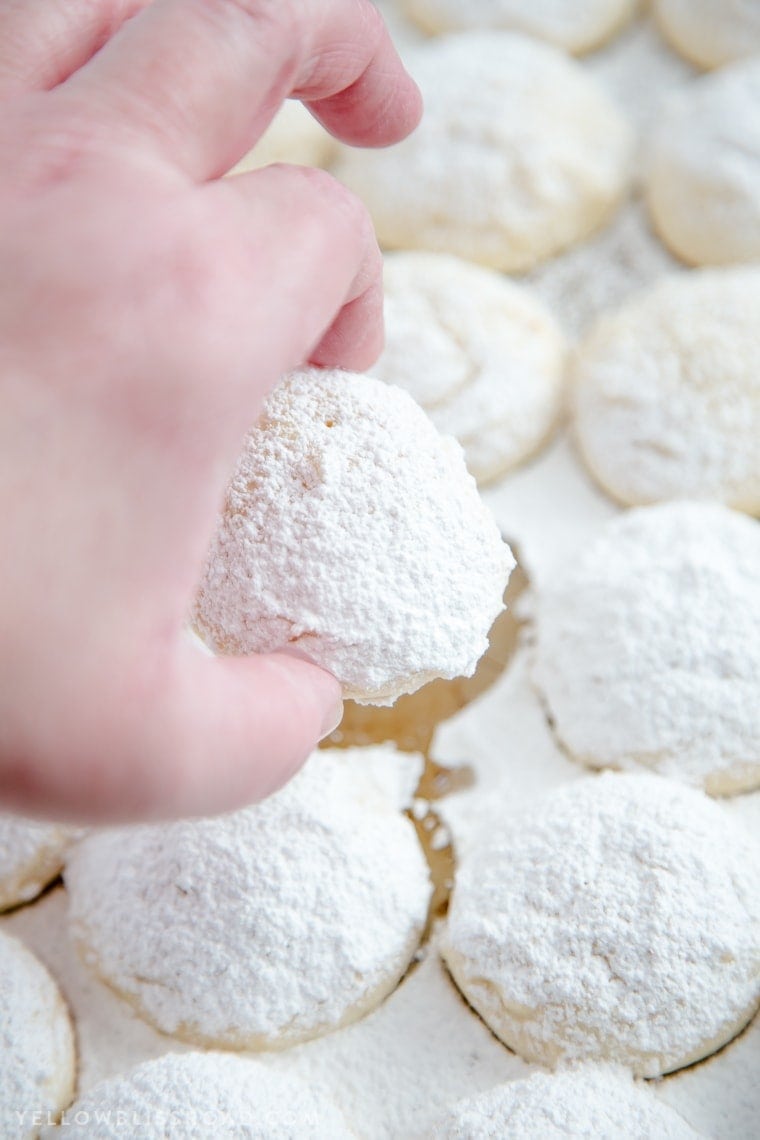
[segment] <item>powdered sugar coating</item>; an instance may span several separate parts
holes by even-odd
[[[672,1109],[661,1103],[642,1085],[634,1082],[629,1073],[617,1067],[589,1064],[550,1075],[538,1071],[528,1078],[500,1085],[487,1092],[461,1101],[450,1109],[431,1133],[431,1140],[545,1140],[645,1140],[698,1140],[698,1134]]]
[[[73,1032],[68,1012],[56,984],[39,960],[20,942],[0,931],[0,1136],[25,1140],[38,1135],[39,1123],[35,1124],[35,1114],[56,1118],[73,1097],[75,1076],[75,1052]]]
[[[386,151],[356,152],[343,148],[334,170],[369,205],[381,242],[390,248],[425,249],[450,253],[507,271],[522,270],[588,236],[608,219],[623,196],[628,180],[632,146],[631,129],[594,80],[577,64],[556,49],[515,32],[465,32],[437,39],[418,49],[407,61],[425,96],[426,114],[419,128],[407,140]]]
[[[760,787],[760,525],[717,505],[678,502],[629,512],[611,521],[576,563],[537,599],[534,678],[546,701],[559,738],[575,758],[594,767],[634,768],[641,765],[723,795]]]
[[[573,390],[576,437],[586,464],[603,488],[624,504],[640,504],[681,497],[718,500],[749,513],[760,513],[760,270],[740,267],[732,270],[708,270],[668,278],[598,322],[578,353]]]
[[[489,627],[503,608],[503,592],[514,562],[478,492],[456,441],[442,437],[407,393],[367,376],[311,369],[289,375],[268,399],[258,424],[250,433],[232,479],[196,603],[195,624],[202,637],[217,651],[240,653],[270,651],[295,644],[342,681],[345,695],[366,703],[387,704],[436,677],[471,675],[486,648]]]
[[[371,372],[387,383],[399,384],[417,399],[441,433],[454,435],[464,447],[468,468],[479,482],[491,480],[520,463],[542,444],[554,426],[560,412],[566,344],[552,317],[528,291],[490,270],[447,255],[409,252],[390,255],[385,260],[385,304],[386,348]]]
[[[654,225],[665,243],[681,258],[691,264],[727,264],[760,260],[760,61],[751,59],[698,79],[666,102],[648,149],[646,179],[647,202]]]
[[[466,5],[459,0],[402,0],[404,9],[424,28],[433,33],[448,32],[472,28],[502,28],[526,33],[548,41],[558,47],[578,54],[597,47],[610,38],[633,14],[639,0],[575,0],[571,5],[565,0],[536,0],[527,6],[523,0],[469,0]]]
[[[65,851],[77,834],[74,828],[34,821],[11,815],[0,815],[0,911],[33,899],[58,875],[63,865]]]
[[[75,849],[66,870],[72,933],[88,964],[159,1029],[199,1044],[238,1048],[277,1048],[326,1033],[360,1017],[391,992],[410,963],[425,924],[431,891],[427,866],[411,822],[398,812],[396,793],[386,782],[401,765],[390,748],[364,752],[316,753],[289,786],[259,805],[216,819],[107,831],[88,837]]]
[[[443,952],[455,981],[494,1032],[525,1059],[550,1066],[562,1060],[603,1060],[623,1064],[641,1076],[654,1076],[683,1067],[717,1050],[747,1023],[760,1003],[760,845],[724,808],[698,791],[656,776],[607,773],[568,784],[548,794],[529,814],[506,819],[503,829],[467,855],[458,873]]]
[[[169,1054],[142,1064],[125,1074],[104,1081],[80,1098],[64,1116],[66,1135],[85,1136],[92,1140],[110,1140],[139,1135],[141,1140],[252,1140],[344,1140],[354,1135],[336,1106],[324,1095],[292,1076],[270,1069],[256,1061],[222,1053]],[[42,1134],[50,1140],[59,1135],[58,1130],[48,1129]]]
[[[760,9],[755,0],[654,0],[654,11],[661,30],[676,50],[699,66],[711,68],[760,52]]]

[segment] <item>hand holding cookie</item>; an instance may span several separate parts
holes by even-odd
[[[1,574],[0,801],[25,811],[95,819],[148,817],[218,811],[266,794],[287,779],[339,714],[339,685],[307,661],[280,655],[222,661],[205,657],[183,637],[183,628],[234,458],[269,389],[284,371],[304,361],[366,368],[381,346],[380,258],[369,221],[358,201],[322,172],[280,167],[219,180],[252,146],[286,96],[298,97],[333,132],[349,143],[384,145],[405,136],[419,118],[420,100],[370,2],[299,3],[214,0],[111,0],[96,5],[75,0],[64,5],[5,5],[0,14],[0,242],[3,268],[0,295],[0,505],[4,552]]]

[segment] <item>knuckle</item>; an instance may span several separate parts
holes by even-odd
[[[57,98],[44,107],[35,95],[26,99],[14,125],[16,134],[24,131],[25,145],[17,163],[17,178],[26,189],[43,189],[67,182],[73,179],[101,153],[105,141],[103,127],[98,118],[73,101]]]

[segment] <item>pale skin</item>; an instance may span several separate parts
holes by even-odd
[[[166,818],[226,811],[267,795],[286,781],[340,716],[340,689],[335,679],[307,661],[283,654],[214,660],[188,641],[184,628],[226,482],[244,435],[280,374],[304,361],[360,369],[372,364],[382,344],[380,258],[369,221],[360,203],[324,173],[279,166],[230,179],[219,178],[252,146],[286,96],[300,97],[332,132],[351,144],[387,145],[405,136],[418,122],[421,101],[368,0],[3,0],[0,14],[0,806],[31,814],[93,822]]]

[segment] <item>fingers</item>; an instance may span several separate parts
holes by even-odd
[[[375,279],[353,299],[349,299],[341,309],[314,349],[308,355],[308,362],[323,367],[338,367],[355,371],[364,371],[372,366],[380,355],[384,344],[383,329],[383,292],[381,280],[381,267]],[[353,291],[362,288],[355,281]]]
[[[144,7],[148,0],[5,0],[0,9],[0,100],[30,91],[48,90],[59,84],[90,59],[128,18]]]
[[[225,173],[253,146],[284,98],[293,93],[308,100],[327,127],[353,143],[384,146],[405,136],[417,123],[421,111],[420,94],[398,58],[380,16],[369,0],[155,0],[59,90],[61,95],[97,112],[115,133],[121,132],[181,168],[189,176],[202,181]]]
[[[0,774],[0,804],[24,814],[83,824],[131,822],[209,815],[239,808],[268,796],[289,780],[321,740],[335,728],[342,715],[341,688],[334,678],[306,660],[284,654],[247,658],[211,658],[189,643],[182,645],[180,657],[168,681],[151,679],[149,686],[132,677],[106,688],[98,705],[84,704],[71,712],[73,730],[32,755],[17,752],[13,763],[5,758]]]
[[[333,134],[348,144],[365,147],[383,146],[400,140],[416,128],[422,113],[422,100],[418,88],[409,81],[402,87],[392,80],[398,69],[398,56],[387,33],[379,42],[370,67],[364,70],[353,83],[331,94],[326,94],[334,84],[329,81],[329,70],[335,70],[335,57],[330,57],[307,85],[300,85],[296,93],[308,106],[314,116]]]
[[[383,343],[382,294],[382,260],[369,217],[361,201],[325,172],[298,167],[274,166],[213,184],[205,189],[215,211],[232,217],[237,244],[246,250],[242,271],[247,277],[239,284],[246,298],[246,313],[256,312],[256,322],[247,317],[241,335],[241,351],[247,360],[244,370],[247,381],[244,399],[250,403],[252,375],[267,374],[271,386],[285,372],[309,359],[321,365],[363,370],[376,360]],[[242,423],[235,424],[235,440],[257,409],[244,408]]]
[[[187,645],[165,716],[152,732],[157,761],[144,770],[145,785],[131,796],[128,812],[124,816],[124,802],[96,805],[100,817],[162,818],[212,814],[239,808],[270,795],[290,779],[325,735],[334,730],[342,716],[341,687],[332,676],[305,660],[281,654],[246,658],[211,658]]]

